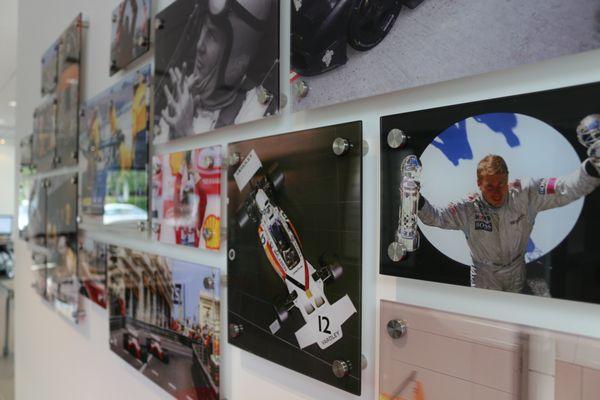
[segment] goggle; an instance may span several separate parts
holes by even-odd
[[[260,29],[264,23],[254,15],[237,0],[209,0],[209,12],[215,16],[222,16],[230,12],[235,14],[249,25],[256,29]],[[261,0],[265,2],[270,0]]]

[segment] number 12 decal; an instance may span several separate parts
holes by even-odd
[[[319,331],[327,334],[331,334],[331,330],[330,332],[329,327],[330,322],[328,318],[324,316],[320,316],[318,317],[319,325]]]

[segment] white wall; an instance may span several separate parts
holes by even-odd
[[[429,86],[292,115],[288,108],[278,117],[242,126],[229,128],[161,147],[157,151],[167,151],[210,145],[360,119],[364,121],[364,135],[371,149],[364,159],[363,284],[363,352],[368,360],[368,367],[363,373],[363,399],[375,399],[377,389],[378,299],[388,299],[453,311],[586,335],[600,337],[600,306],[535,298],[382,276],[378,275],[379,161],[379,116],[600,80],[600,50],[506,71]],[[109,330],[106,312],[89,302],[85,302],[86,320],[76,327],[51,310],[30,288],[33,277],[29,269],[29,252],[20,241],[16,246],[17,269],[16,284],[16,399],[166,399],[170,396],[110,352],[108,345]],[[118,1],[76,0],[19,0],[18,104],[17,131],[19,135],[27,135],[32,125],[32,112],[39,102],[40,60],[42,53],[80,10],[90,23],[85,42],[83,96],[89,98],[119,79],[119,75],[108,78],[110,13]],[[223,344],[222,378],[223,396],[231,400],[300,399],[338,400],[355,397]],[[211,254],[143,241],[137,238],[96,230],[92,233],[99,239],[217,266],[226,271],[226,253]],[[282,54],[289,50],[289,2],[283,0]],[[288,59],[282,58],[282,82],[287,82]],[[169,0],[159,0],[161,9]]]
[[[8,142],[5,144],[0,146],[0,188],[2,188],[6,191],[0,193],[0,214],[12,214],[14,210],[14,200],[15,180],[15,146]]]

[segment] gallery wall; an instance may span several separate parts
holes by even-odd
[[[363,372],[362,399],[376,399],[380,298],[450,311],[600,338],[600,307],[595,305],[515,295],[390,277],[379,275],[379,116],[591,82],[600,80],[600,50],[499,72],[446,82],[304,112],[291,114],[289,104],[279,116],[248,124],[226,128],[156,147],[154,151],[160,153],[229,143],[245,139],[357,120],[363,120],[364,137],[370,148],[364,158],[363,211],[363,350],[367,365]],[[109,351],[109,327],[106,311],[84,300],[85,319],[77,326],[54,312],[31,288],[30,253],[23,241],[16,241],[16,279],[15,370],[17,399],[169,399],[169,395]],[[84,32],[82,99],[88,99],[122,78],[121,72],[109,78],[108,65],[110,50],[110,15],[118,1],[60,0],[49,2],[22,0],[19,5],[18,84],[17,137],[23,137],[31,132],[33,111],[40,102],[40,57],[43,52],[80,11],[91,27]],[[223,398],[248,400],[259,399],[345,399],[353,396],[237,349],[222,341],[221,379]],[[98,240],[217,267],[226,274],[226,246],[219,252],[208,253],[156,243],[130,234],[98,229],[89,233]],[[281,83],[288,81],[290,2],[282,1]],[[152,53],[133,63],[134,69],[150,61]],[[226,310],[227,279],[223,279],[223,299],[222,310]],[[159,11],[171,2],[153,1],[153,7]],[[222,332],[226,332],[226,313],[222,311]],[[290,99],[290,89],[282,84],[282,90]],[[0,214],[5,200],[0,196]]]
[[[0,181],[4,187],[15,187],[15,145],[8,143],[0,146]],[[0,214],[12,214],[14,207],[14,198],[8,194],[4,196],[0,196]]]

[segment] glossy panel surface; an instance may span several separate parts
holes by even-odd
[[[108,251],[108,272],[110,327],[110,349],[143,375],[154,382],[177,399],[219,400],[220,336],[220,277],[218,269],[111,245]]]
[[[454,399],[477,400],[481,399],[504,400],[548,400],[557,399],[585,400],[597,398],[597,379],[600,373],[600,364],[597,357],[600,351],[600,341],[522,326],[471,317],[391,302],[382,301],[380,327],[380,400],[437,400]],[[389,326],[399,327],[400,320],[406,331],[401,335]]]
[[[66,174],[48,178],[47,197],[46,230],[46,246],[49,252],[47,260],[47,294],[57,310],[76,321],[78,317],[77,312],[79,305],[79,282],[77,276],[77,179],[76,174]]]
[[[223,127],[256,120],[279,112],[279,0],[249,0],[225,6],[225,2],[216,2],[177,0],[158,14],[156,18],[155,57],[156,86],[155,91],[154,144],[161,143],[209,131]]]
[[[508,1],[486,0],[386,0],[354,1],[292,0],[291,5],[291,79],[294,111],[306,110],[403,89],[515,67],[561,56],[594,50],[600,47],[597,16],[600,6],[596,0],[516,0]]]
[[[82,21],[80,14],[64,32],[59,39],[58,54],[58,81],[56,91],[57,107],[56,140],[56,166],[72,166],[77,165],[78,135],[80,88]]]
[[[77,275],[79,279],[81,287],[80,292],[85,296],[102,308],[106,308],[107,300],[106,272],[107,268],[107,249],[108,245],[94,240],[90,238],[86,231],[79,230],[77,239],[78,243],[78,256]]]
[[[229,144],[228,151],[229,160],[239,160],[228,169],[228,300],[229,343],[281,365],[352,393],[359,394],[361,389],[361,296],[362,250],[361,241],[362,123],[355,122]],[[333,371],[334,366],[342,363],[349,368],[338,379]],[[340,155],[333,153],[334,146]]]
[[[152,199],[152,229],[154,239],[162,242],[211,250],[219,250],[221,241],[221,171],[222,163],[221,146],[216,146],[180,152],[153,156]]]
[[[141,56],[149,50],[150,44],[150,30],[151,4],[151,0],[123,0],[119,4],[113,11],[111,17],[111,47],[110,70],[111,75],[126,67],[133,61]]]
[[[600,84],[586,85],[389,116],[381,118],[381,229],[380,270],[383,274],[556,298],[600,303],[600,283],[594,277],[599,266],[600,253],[594,221],[600,221],[600,159],[594,155],[592,142],[600,142],[600,131],[595,127],[600,109],[595,104]],[[398,262],[390,258],[389,246],[398,238],[401,208],[411,209],[400,203],[402,182],[401,165],[408,155],[416,155],[423,167],[417,180],[421,198],[418,208],[417,234],[421,244]],[[404,147],[392,148],[387,140],[398,133],[400,129],[409,137]]]
[[[82,128],[80,151],[83,166],[80,204],[82,214],[106,225],[129,226],[137,226],[138,222],[147,220],[148,200],[148,127],[151,69],[148,65],[126,76],[123,80],[85,103],[84,114],[81,120]]]

